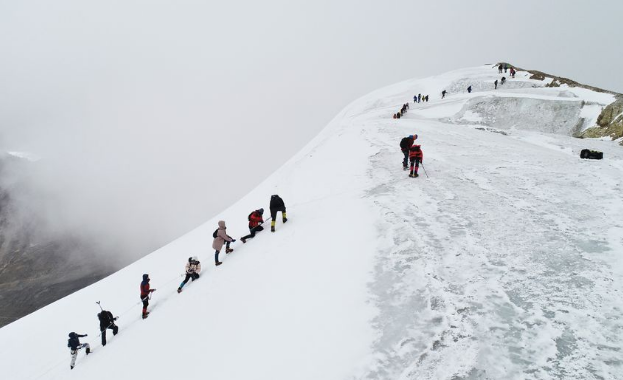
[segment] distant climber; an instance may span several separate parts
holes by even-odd
[[[397,113],[396,117],[397,115],[397,119],[400,119],[401,117],[401,113],[399,113],[401,112]]]
[[[69,333],[68,346],[70,348],[71,358],[70,369],[74,368],[78,353],[81,348],[85,348],[86,355],[90,355],[90,345],[87,343],[81,343],[79,338],[88,336],[87,334],[81,335],[83,334],[78,334],[74,332]]]
[[[423,162],[423,153],[420,145],[414,145],[409,149],[410,167],[410,172],[409,177],[415,178],[419,176],[418,172],[420,163]]]
[[[506,81],[506,77],[502,77],[500,82],[501,86],[502,84],[503,86]]]
[[[510,76],[513,78],[515,78],[516,71],[512,66],[510,69]]]
[[[417,103],[417,97],[415,94],[413,98],[414,103]]]
[[[417,134],[413,134],[403,138],[400,142],[400,147],[402,152],[404,156],[403,163],[403,170],[408,170],[409,149],[413,146],[414,142],[417,138]]]
[[[118,319],[109,311],[103,310],[97,314],[99,320],[100,326],[101,338],[102,346],[105,346],[107,344],[106,337],[106,329],[110,329],[113,331],[113,335],[117,335],[119,327],[114,322]]]
[[[215,265],[218,266],[222,264],[219,260],[219,253],[225,243],[226,246],[226,255],[234,251],[230,247],[230,243],[235,242],[235,239],[231,238],[226,232],[226,226],[225,221],[218,221],[218,229],[214,231],[213,236],[214,239],[212,247],[215,251]]]
[[[422,95],[420,94],[418,94],[418,98],[417,102],[420,103],[421,101],[421,99]]]
[[[501,74],[503,71],[503,65],[501,62],[498,66],[498,72]]]
[[[396,119],[397,118],[396,114],[393,114],[393,119]]]
[[[494,82],[495,89],[497,89],[498,84],[498,80],[496,79]]]
[[[425,97],[425,101],[428,102],[429,100],[429,95],[426,95]]]
[[[271,224],[271,232],[275,232],[275,226],[277,214],[280,211],[282,215],[282,222],[285,223],[287,222],[286,208],[285,204],[283,200],[279,195],[276,194],[271,196],[270,202]]]
[[[467,89],[468,93],[471,93],[472,91],[472,87],[470,84]]]
[[[442,92],[442,99],[444,99],[447,93],[446,89],[445,91],[444,89]]]
[[[140,297],[142,301],[143,306],[142,313],[142,318],[145,319],[148,317],[149,313],[147,309],[151,295],[156,289],[151,289],[149,283],[150,279],[148,274],[143,274],[143,279],[140,286]]]
[[[201,264],[199,260],[198,260],[196,256],[191,256],[185,266],[185,278],[179,286],[177,290],[178,293],[181,293],[183,288],[189,280],[193,281],[199,279],[201,270]]]
[[[504,67],[504,73],[506,73],[508,69],[508,66],[505,62]]]
[[[257,232],[263,231],[262,225],[264,222],[263,218],[264,208],[259,208],[261,209],[256,210],[249,214],[248,218],[249,222],[249,226],[250,234],[241,238],[242,243],[246,243],[246,240],[254,237]]]

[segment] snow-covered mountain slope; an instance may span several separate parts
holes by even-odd
[[[520,73],[496,91],[492,88],[498,72],[489,66],[460,70],[431,78],[403,82],[371,93],[348,106],[307,147],[247,196],[194,231],[107,278],[0,329],[0,364],[4,379],[130,379],[134,378],[243,379],[622,379],[621,352],[623,255],[623,151],[612,141],[574,139],[567,135],[580,124],[582,129],[613,97],[582,89],[550,89]],[[211,236],[219,218],[228,221],[228,232],[237,238],[246,233],[246,215],[255,208],[266,208],[272,193],[280,193],[288,207],[288,224],[277,223],[277,233],[262,232],[244,245],[237,242],[221,267],[212,266]],[[427,174],[411,180],[401,168],[400,138],[417,132]],[[99,347],[96,300],[119,316],[120,335],[110,337],[107,347]],[[95,353],[85,358],[81,352],[76,368],[70,371],[66,338],[69,331],[86,333]],[[190,255],[198,255],[204,266],[201,279],[188,285],[182,294],[176,294],[184,264]],[[151,302],[152,315],[141,321],[138,289],[142,273],[149,273],[156,291]],[[430,94],[431,102],[414,104],[402,120],[391,119],[391,115],[417,93]],[[605,151],[603,161],[580,160],[579,151],[585,147]],[[442,88],[450,91],[446,99],[439,99]],[[462,92],[471,83],[474,93]]]

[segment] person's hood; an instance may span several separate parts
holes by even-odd
[[[220,229],[224,229],[226,228],[225,221],[221,221],[223,220],[219,221],[218,220],[218,225]]]
[[[147,274],[143,274],[143,282],[148,282],[149,280],[149,275]]]

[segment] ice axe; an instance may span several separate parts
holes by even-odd
[[[101,311],[103,311],[103,308],[101,306],[100,301],[96,301],[96,305],[97,303],[98,305],[99,306]]]
[[[427,177],[428,179],[429,177],[423,164],[423,162],[421,162],[422,168],[423,168],[425,173]]]

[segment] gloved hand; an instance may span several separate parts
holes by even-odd
[[[232,243],[237,241],[235,240],[237,239],[232,239],[231,241]]]
[[[84,337],[87,337],[88,335],[89,334],[84,334]]]
[[[114,321],[118,320],[119,317],[115,317],[114,320]]]

